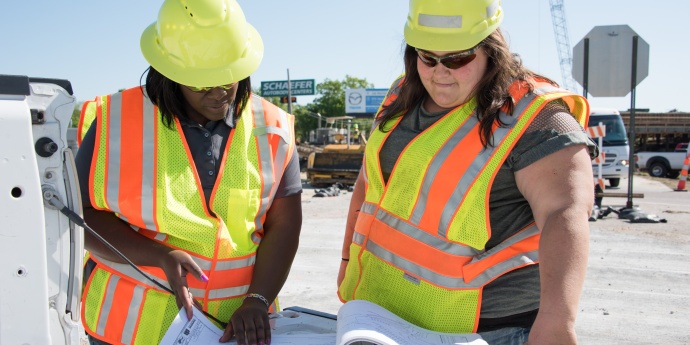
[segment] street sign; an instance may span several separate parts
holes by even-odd
[[[632,86],[636,86],[648,75],[649,55],[649,45],[627,25],[612,25],[610,26],[595,26],[573,49],[573,67],[572,71],[574,79],[585,87],[584,68],[585,39],[589,40],[589,46],[587,91],[594,97],[622,97],[631,92]],[[635,85],[631,85],[632,76],[633,36],[638,36],[637,63]]]
[[[384,98],[388,91],[388,89],[357,88],[359,89],[345,89],[345,114],[361,117],[372,115],[376,113]]]
[[[261,81],[261,96],[265,97],[280,96],[288,96],[288,83],[287,79],[282,81]],[[308,80],[290,80],[290,92],[291,96],[308,95],[315,95],[315,79],[310,79]]]

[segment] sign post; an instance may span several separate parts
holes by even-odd
[[[632,209],[634,164],[635,128],[635,89],[638,83],[648,76],[649,54],[649,45],[627,25],[595,26],[573,49],[573,76],[584,88],[583,94],[586,98],[588,91],[592,96],[601,97],[622,97],[631,93],[630,123],[628,131],[629,137],[629,167],[627,208]]]

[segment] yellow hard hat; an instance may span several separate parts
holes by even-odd
[[[199,87],[224,85],[245,79],[257,69],[262,59],[264,50],[262,39],[254,27],[247,23],[243,12],[235,0],[165,0],[160,9],[157,21],[146,28],[141,37],[140,44],[143,55],[151,66],[170,79],[180,84]]]
[[[500,0],[409,0],[409,12],[404,30],[404,36],[407,43],[411,46],[421,49],[435,51],[453,51],[466,50],[475,46],[497,29],[504,17]]]

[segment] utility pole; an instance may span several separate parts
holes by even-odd
[[[287,70],[287,74],[288,92],[288,96],[287,101],[288,109],[287,113],[292,114],[292,105],[291,86],[289,70],[289,67]]]

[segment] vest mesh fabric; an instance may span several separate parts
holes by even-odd
[[[156,187],[159,192],[156,195],[159,203],[156,208],[156,216],[161,228],[175,229],[174,235],[168,236],[166,242],[172,246],[186,249],[206,257],[213,257],[215,249],[215,243],[216,233],[210,229],[217,229],[216,222],[196,216],[205,214],[204,203],[201,193],[196,192],[200,186],[189,166],[190,157],[179,152],[186,152],[185,147],[180,137],[175,129],[169,129],[164,126],[158,126],[158,139],[162,143],[158,145],[157,156],[158,166],[165,166],[167,169],[156,169]],[[171,197],[175,195],[187,195],[187,199],[176,199]],[[187,229],[178,229],[183,224],[188,225]],[[198,227],[193,225],[198,223]]]
[[[250,232],[256,230],[253,217],[257,214],[261,196],[261,176],[255,167],[259,165],[259,157],[256,146],[248,144],[253,140],[252,133],[252,128],[250,119],[251,113],[245,113],[234,131],[232,139],[226,150],[225,166],[247,166],[243,172],[238,169],[225,169],[226,173],[221,178],[220,184],[212,198],[212,209],[224,218],[227,227],[231,232],[240,229]],[[220,252],[226,253],[231,257],[237,257],[252,254],[256,246],[251,240],[251,236],[241,236],[233,239],[235,248],[220,248]]]
[[[414,206],[409,200],[411,196],[416,196],[425,176],[426,170],[419,169],[420,165],[427,167],[439,149],[456,131],[460,124],[464,122],[470,115],[476,103],[473,99],[460,108],[445,116],[421,135],[426,140],[413,140],[404,150],[405,154],[401,155],[388,182],[388,189],[386,197],[380,204],[386,209],[400,216],[404,219],[409,219],[411,213]],[[427,229],[435,233],[437,229]]]
[[[100,126],[97,136],[103,139],[97,140],[95,150],[98,150],[98,158],[94,157],[97,162],[105,161],[107,142],[107,128],[104,126]],[[104,172],[107,167],[101,164],[95,164],[96,174],[91,174],[94,181],[93,185],[103,185],[105,174]],[[105,204],[105,196],[100,188],[94,188],[91,203],[95,205]],[[107,120],[108,96],[101,96],[102,101],[101,104],[101,117]]]
[[[346,275],[350,277],[359,277],[361,272],[360,269],[359,261],[352,259],[357,257],[361,251],[361,246],[354,243],[352,243],[349,249],[350,257],[350,261],[346,269]],[[344,300],[349,300],[354,299],[353,293],[355,289],[358,282],[357,279],[344,279],[341,284],[338,288],[338,293],[340,298]]]
[[[101,270],[97,270],[92,273],[88,283],[92,292],[87,295],[87,298],[84,303],[84,315],[83,319],[88,329],[96,329],[98,318],[98,313],[103,300],[107,283],[109,276],[108,272]]]
[[[174,298],[168,298],[169,294],[150,289],[145,292],[143,308],[149,310],[156,310],[160,312],[156,313],[143,313],[138,323],[134,345],[159,344],[168,327],[172,322],[178,313],[179,309]]]
[[[451,290],[438,287],[419,279],[414,282],[415,278],[399,279],[404,276],[405,272],[396,268],[368,252],[363,252],[361,262],[369,267],[362,274],[360,283],[355,293],[355,298],[373,301],[406,320],[421,327],[439,332],[460,333],[468,333],[473,331],[474,321],[480,291],[475,289],[464,290],[460,289]]]

